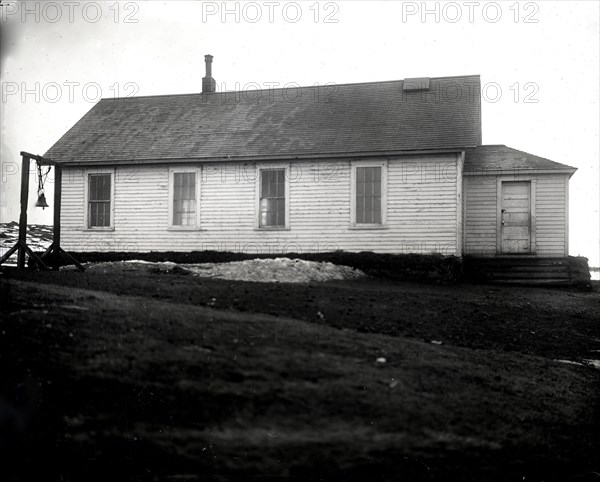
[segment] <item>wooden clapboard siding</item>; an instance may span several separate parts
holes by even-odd
[[[465,198],[465,224],[464,254],[468,255],[491,256],[496,254],[496,227],[497,205],[496,179],[485,176],[466,176],[464,180]]]
[[[567,214],[566,209],[566,199],[567,193],[565,189],[565,175],[539,175],[536,190],[536,239],[537,251],[541,254],[548,256],[564,256],[568,255],[567,235],[565,223]]]
[[[395,252],[441,252],[445,254],[457,254],[458,236],[456,225],[457,216],[456,193],[457,165],[455,154],[443,158],[431,159],[423,158],[407,159],[401,162],[391,161],[388,165],[388,224],[390,228],[387,236],[397,239],[403,249]]]
[[[536,174],[530,178],[505,176],[501,178],[508,181],[515,180],[535,180],[532,184],[532,198],[535,203],[535,209],[531,211],[535,217],[533,224],[535,228],[535,252],[536,256],[555,257],[568,256],[567,231],[567,195],[566,188],[568,181],[568,174]],[[464,180],[465,188],[465,230],[464,253],[469,255],[486,256],[495,256],[497,244],[497,225],[498,207],[497,178],[492,174],[482,176],[465,176]]]
[[[256,229],[255,181],[256,169],[252,164],[192,164],[196,168],[201,165],[200,202],[200,230],[187,231],[169,230],[169,169],[177,165],[152,165],[115,168],[114,217],[114,230],[89,230],[84,227],[85,174],[70,168],[63,186],[63,243],[69,250],[132,251],[165,251],[218,250],[275,253],[298,251],[310,252],[340,249],[351,251],[370,250],[380,252],[400,253],[404,252],[458,254],[459,211],[457,207],[457,155],[394,158],[387,160],[387,229],[350,229],[350,183],[351,161],[320,162],[299,161],[271,166],[287,165],[289,169],[289,230],[264,231]]]

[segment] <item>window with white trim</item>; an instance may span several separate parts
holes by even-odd
[[[112,226],[112,173],[95,173],[88,176],[88,203],[87,210],[88,228],[108,228]]]
[[[287,193],[286,184],[286,172],[285,168],[269,168],[267,169],[259,169],[259,183],[260,187],[259,202],[259,228],[286,228],[286,197]]]
[[[351,206],[351,226],[357,228],[369,228],[384,227],[386,223],[386,199],[387,177],[387,164],[379,162],[357,162],[352,165],[351,182],[352,182],[351,191],[352,195]]]
[[[170,188],[169,209],[170,227],[178,229],[197,229],[199,226],[199,169],[170,169]]]

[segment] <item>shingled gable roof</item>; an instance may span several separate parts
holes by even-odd
[[[502,145],[485,145],[474,148],[466,149],[465,156],[464,175],[484,175],[488,173],[500,171],[505,172],[547,171],[559,173],[569,173],[571,176],[577,169],[573,167],[553,161]]]
[[[403,151],[460,149],[481,144],[480,76],[431,78],[429,90],[403,90],[404,81],[394,81],[234,92],[103,99],[97,104],[47,151],[45,156],[58,161],[88,164],[112,164],[136,162],[176,161],[188,159],[209,160],[252,160]]]

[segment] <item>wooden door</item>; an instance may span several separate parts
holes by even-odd
[[[529,254],[531,250],[531,181],[506,181],[501,183],[500,223],[501,229],[501,252],[504,254]]]

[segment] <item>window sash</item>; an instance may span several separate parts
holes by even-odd
[[[172,224],[176,226],[196,226],[197,205],[196,194],[196,172],[173,172],[173,217]]]
[[[382,166],[370,166],[368,167],[356,167],[355,224],[382,224]]]
[[[90,228],[95,227],[111,227],[111,194],[112,174],[90,174],[88,181],[88,225]]]
[[[259,214],[259,227],[285,227],[286,223],[286,204],[285,169],[260,169],[260,191]]]

